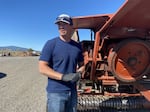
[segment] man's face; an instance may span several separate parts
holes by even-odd
[[[72,30],[73,32],[72,26],[68,24],[63,22],[59,22],[58,25],[59,32],[61,36],[66,36],[64,35],[69,36],[73,35],[72,34]]]

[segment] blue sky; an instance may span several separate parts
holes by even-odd
[[[57,26],[54,24],[55,18],[59,15],[63,13],[69,14],[71,16],[86,16],[100,14],[115,13],[118,9],[124,2],[126,0],[0,0],[0,46],[7,46],[11,45],[28,48],[31,48],[35,50],[41,50],[46,41],[50,39],[59,35],[57,30]],[[84,31],[81,35],[87,35]]]

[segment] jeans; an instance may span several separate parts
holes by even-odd
[[[47,112],[77,112],[77,93],[75,92],[71,93],[70,91],[65,91],[67,92],[57,93],[47,93]]]

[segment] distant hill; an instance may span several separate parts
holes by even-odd
[[[39,56],[40,55],[40,51],[37,51],[31,48],[26,48],[15,46],[0,46],[0,57],[5,56]]]
[[[28,51],[30,49],[21,47],[13,46],[0,46],[0,52],[2,50],[15,51]]]

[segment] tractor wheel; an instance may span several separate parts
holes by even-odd
[[[148,74],[150,70],[150,43],[149,43],[146,41],[138,39],[127,39],[122,41],[112,50],[111,51],[108,57],[108,59],[109,67],[113,75],[119,80],[123,82],[134,82],[142,78],[142,76]]]

